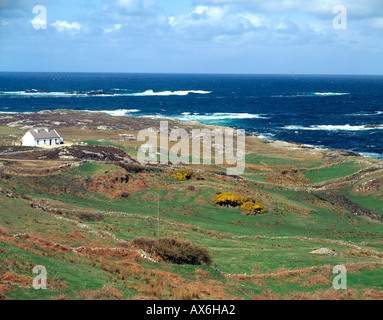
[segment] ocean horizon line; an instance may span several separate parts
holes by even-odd
[[[139,74],[146,75],[197,75],[201,76],[205,75],[220,76],[231,76],[229,75],[238,76],[303,76],[313,76],[324,77],[329,76],[340,77],[344,76],[345,77],[383,77],[383,74],[356,74],[352,73],[348,74],[328,73],[257,73],[235,72],[205,72],[201,73],[197,72],[153,72],[131,71],[122,72],[116,71],[12,71],[0,70],[0,74],[13,73],[20,73],[41,74],[103,74],[115,74],[122,75],[120,74],[141,75]]]

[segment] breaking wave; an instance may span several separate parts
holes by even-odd
[[[383,129],[383,125],[381,126],[369,126],[365,125],[353,126],[348,124],[346,125],[317,125],[308,127],[292,125],[287,126],[283,127],[283,129],[292,130],[303,130],[322,131],[357,131],[368,130]]]
[[[348,115],[355,116],[373,116],[382,115],[383,113],[383,111],[376,111],[373,113],[356,113],[350,114]]]
[[[196,113],[192,114],[188,112],[185,112],[180,115],[173,116],[161,115],[146,115],[143,117],[158,118],[164,118],[177,119],[183,121],[212,121],[227,120],[250,119],[269,119],[266,117],[258,114],[240,113],[220,113],[204,114],[200,114]]]
[[[92,110],[85,110],[83,111],[92,112],[99,112],[106,113],[113,116],[124,116],[127,114],[132,113],[136,113],[141,111],[142,110],[134,109],[117,109],[115,110],[96,110],[98,111]]]
[[[320,93],[322,92],[318,92],[314,93],[314,95],[319,96],[339,96],[348,95],[351,93],[338,93],[330,92],[326,92]]]
[[[147,91],[140,93],[136,93],[128,94],[126,95],[137,96],[173,96],[171,95],[178,96],[185,96],[191,94],[209,94],[212,92],[210,91],[197,90],[179,91],[167,91],[155,92],[152,90],[145,90]]]
[[[133,96],[139,97],[162,96],[186,96],[190,94],[201,94],[203,95],[212,93],[209,91],[198,90],[176,91],[165,91],[155,92],[152,90],[147,90],[143,92],[129,93],[115,93],[93,94],[88,94],[88,92],[55,92],[33,91],[34,89],[30,90],[24,91],[4,91],[0,92],[0,95],[17,96],[21,96],[34,97],[32,96],[41,97],[110,97]],[[111,89],[111,91],[116,91],[120,92],[125,91],[129,91],[126,89]]]

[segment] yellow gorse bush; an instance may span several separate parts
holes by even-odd
[[[234,193],[229,192],[227,193],[222,193],[217,195],[213,197],[212,201],[215,205],[228,206],[236,207],[240,206],[241,211],[249,215],[259,214],[262,213],[267,212],[267,209],[258,201],[253,197],[242,197],[244,196],[234,194]]]
[[[256,202],[246,202],[242,204],[240,208],[242,212],[247,213],[245,214],[251,215],[260,214],[266,212],[266,208],[258,201],[254,201]]]
[[[223,193],[216,195],[212,200],[214,204],[224,206],[232,206],[234,207],[242,205],[243,201],[244,201],[244,197],[230,193]]]
[[[202,180],[203,178],[201,174],[197,173],[190,169],[180,169],[176,171],[172,176],[175,180],[184,181],[193,178],[197,180]]]
[[[178,170],[172,175],[174,179],[182,181],[190,179],[193,173],[193,171],[189,169],[181,169],[179,170]]]

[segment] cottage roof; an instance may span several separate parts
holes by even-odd
[[[60,138],[60,135],[55,131],[57,130],[52,130],[44,128],[45,129],[37,129],[31,130],[29,131],[35,139],[45,139]]]

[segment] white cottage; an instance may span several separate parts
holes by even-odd
[[[36,129],[28,131],[23,137],[22,140],[22,146],[42,146],[59,145],[64,143],[62,137],[58,134],[56,130],[52,129],[45,128],[43,129]]]

